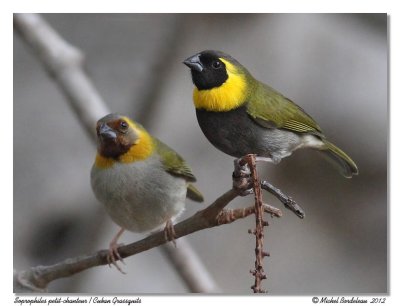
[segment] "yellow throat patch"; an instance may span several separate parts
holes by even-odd
[[[123,163],[129,163],[146,159],[153,154],[154,150],[154,144],[152,138],[146,130],[136,124],[128,118],[124,117],[125,120],[129,123],[130,127],[135,129],[139,136],[139,137],[135,144],[131,146],[128,152],[125,153],[119,157],[119,161]]]
[[[129,126],[135,130],[139,137],[135,144],[131,146],[129,150],[125,153],[119,156],[118,160],[112,159],[114,158],[105,157],[97,153],[95,161],[95,165],[100,168],[103,169],[109,168],[113,166],[115,162],[128,163],[144,160],[153,154],[154,150],[154,144],[152,138],[147,131],[142,128],[126,117],[123,119],[128,122]]]
[[[222,112],[229,111],[238,107],[245,102],[247,86],[245,75],[238,72],[235,66],[226,60],[219,58],[225,64],[228,76],[228,79],[221,86],[207,90],[199,90],[195,87],[193,94],[193,98],[196,109],[204,109],[208,111]]]
[[[115,161],[114,159],[106,157],[103,156],[98,153],[96,155],[95,162],[95,166],[98,168],[102,169],[106,169],[112,167]]]

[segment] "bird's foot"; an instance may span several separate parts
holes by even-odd
[[[164,230],[164,235],[166,242],[171,241],[174,245],[176,248],[176,240],[175,242],[176,234],[174,228],[174,226],[170,218],[169,220],[167,220]]]
[[[109,248],[107,257],[107,261],[110,268],[111,268],[111,264],[115,266],[119,272],[120,271],[122,274],[126,274],[120,267],[117,263],[118,262],[115,261],[120,260],[124,265],[125,263],[123,259],[120,255],[118,251],[118,249],[122,244],[117,244],[117,241],[124,231],[122,227],[119,231],[111,241],[109,245]]]
[[[232,175],[233,183],[233,188],[238,192],[240,196],[245,196],[253,193],[253,182],[251,177],[251,173],[248,165],[245,159],[243,158],[239,158],[234,160],[234,171]]]
[[[127,273],[123,271],[119,265],[118,266],[117,260],[120,260],[124,265],[125,263],[123,259],[120,255],[118,251],[118,248],[123,245],[121,244],[111,244],[110,242],[110,244],[107,257],[108,264],[111,269],[111,264],[115,266],[119,272],[120,271],[122,274],[126,274]]]

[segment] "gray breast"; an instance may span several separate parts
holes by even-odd
[[[169,219],[173,219],[184,210],[186,191],[186,181],[181,178],[175,177],[165,171],[157,158],[150,158],[144,162],[142,161],[128,164],[116,163],[110,168],[104,169],[93,168],[91,176],[92,187],[96,196],[101,203],[103,203],[108,213],[115,223],[126,229],[136,232],[150,231],[162,225]]]

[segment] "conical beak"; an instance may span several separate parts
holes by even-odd
[[[103,123],[100,127],[99,130],[99,134],[102,139],[106,139],[113,140],[117,138],[117,136],[114,130],[110,128],[107,124]]]
[[[201,63],[199,56],[199,54],[197,54],[193,56],[186,59],[186,60],[182,62],[191,69],[200,72],[204,71],[202,70],[204,69],[202,64]]]

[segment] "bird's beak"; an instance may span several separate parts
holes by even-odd
[[[99,136],[100,134],[101,138],[106,139],[113,140],[117,138],[117,135],[114,130],[110,128],[107,124],[103,123],[102,123],[99,129]]]
[[[204,69],[199,57],[199,54],[197,54],[193,56],[186,59],[186,60],[182,62],[191,69],[200,72],[204,71],[202,70]]]

